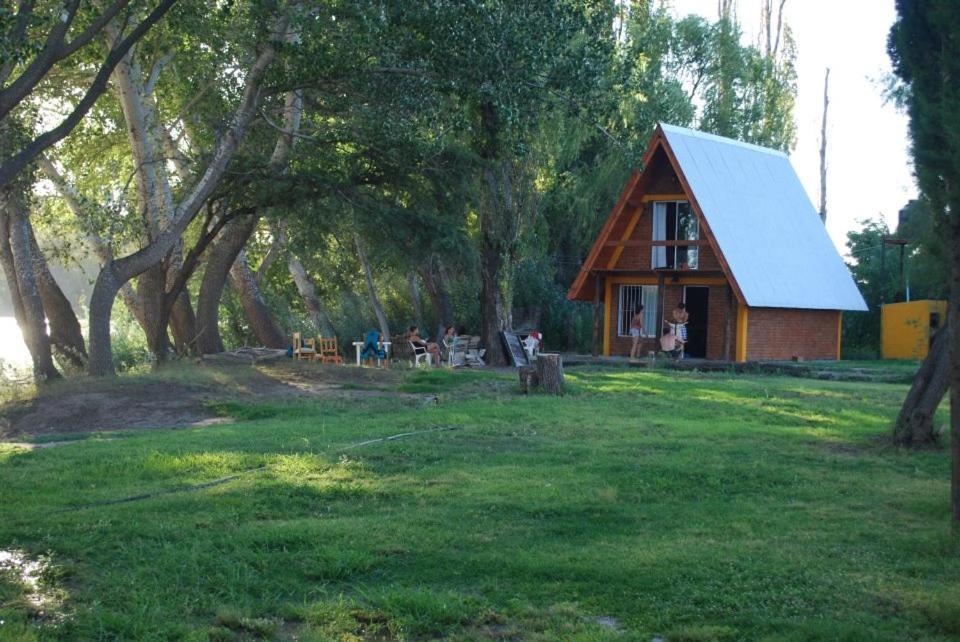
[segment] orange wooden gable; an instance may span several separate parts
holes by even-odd
[[[738,300],[742,303],[744,299],[709,229],[709,225],[659,124],[643,156],[643,172],[634,171],[596,240],[581,269],[567,294],[567,299],[588,301],[594,299],[597,275],[614,269],[625,247],[611,242],[616,241],[628,241],[640,219],[644,203],[650,200],[687,200],[701,222],[702,238],[708,239],[725,276],[733,288]],[[652,173],[656,170],[654,159],[658,152],[664,154],[667,162],[679,181],[682,193],[670,194],[654,194],[649,191]]]

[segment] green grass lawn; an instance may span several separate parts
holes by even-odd
[[[49,562],[42,579],[61,600],[40,618],[11,572],[0,583],[0,639],[137,640],[388,640],[392,639],[641,640],[781,639],[796,640],[948,640],[960,637],[960,543],[948,533],[948,455],[945,451],[903,452],[881,442],[907,388],[897,385],[614,369],[570,369],[567,397],[519,396],[513,379],[491,373],[415,372],[402,376],[399,390],[438,396],[438,405],[402,397],[224,406],[235,423],[192,429],[142,431],[34,451],[0,446],[0,547]],[[112,500],[208,482],[248,470],[219,485],[107,505]],[[433,431],[359,446],[365,440],[417,431]]]

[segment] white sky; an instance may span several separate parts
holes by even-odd
[[[792,29],[797,48],[798,95],[795,116],[797,127],[797,145],[790,157],[815,207],[819,207],[819,148],[825,67],[831,67],[827,138],[827,230],[838,249],[845,254],[846,232],[860,228],[858,220],[881,215],[892,229],[897,225],[897,213],[916,192],[908,150],[907,117],[883,100],[880,79],[892,70],[886,51],[886,37],[895,17],[894,0],[786,0],[785,19]],[[761,0],[738,0],[737,12],[746,40],[755,43],[759,24]],[[717,0],[668,0],[678,16],[696,13],[716,20]]]

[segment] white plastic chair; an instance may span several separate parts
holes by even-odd
[[[432,355],[427,351],[426,347],[417,345],[410,341],[408,342],[413,352],[415,363],[415,367],[419,367],[421,361],[426,360],[427,366],[432,366]]]
[[[453,367],[458,365],[462,365],[465,361],[463,357],[465,353],[460,347],[460,342],[458,337],[453,337],[452,341],[449,342],[445,339],[443,339],[443,345],[447,352],[448,367]]]
[[[539,346],[540,342],[534,337],[532,335],[526,337],[523,342],[523,347],[527,355],[528,361],[533,361],[534,358],[539,351]]]

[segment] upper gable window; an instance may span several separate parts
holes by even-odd
[[[698,220],[687,201],[659,201],[653,203],[652,236],[653,241],[699,241],[699,229]],[[663,268],[670,269],[698,269],[699,249],[697,245],[684,245],[676,243],[668,245],[654,245],[651,249],[651,269]]]

